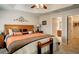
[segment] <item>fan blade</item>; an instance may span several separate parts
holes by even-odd
[[[30,7],[33,8],[36,6],[34,5],[32,6]]]
[[[47,9],[47,6],[45,5],[42,6],[44,7],[42,8]]]

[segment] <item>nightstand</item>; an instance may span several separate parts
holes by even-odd
[[[37,31],[37,33],[43,33],[43,31]]]
[[[4,35],[0,34],[0,48],[4,48]]]
[[[43,33],[43,31],[39,31],[39,33]]]

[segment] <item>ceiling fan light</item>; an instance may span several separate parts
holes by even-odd
[[[40,9],[38,8],[47,9],[47,6],[44,4],[36,4],[31,7],[32,8],[37,8]]]
[[[38,3],[37,5],[36,3],[36,8],[40,8]]]
[[[33,6],[30,7],[33,8],[37,5],[33,5]]]
[[[39,8],[43,8],[43,4],[38,5],[41,7]]]
[[[44,5],[43,8],[46,9],[47,9],[46,5]]]

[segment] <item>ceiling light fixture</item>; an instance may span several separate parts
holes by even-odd
[[[44,4],[35,4],[30,7],[32,8],[42,8],[47,9],[47,6]]]

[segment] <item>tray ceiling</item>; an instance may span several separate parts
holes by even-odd
[[[35,8],[32,8],[30,7],[34,4],[1,4],[0,7],[0,9],[5,10],[17,10],[31,13],[46,13],[60,9],[72,6],[72,4],[46,4],[47,8],[48,9],[44,9],[40,8],[39,9]]]

